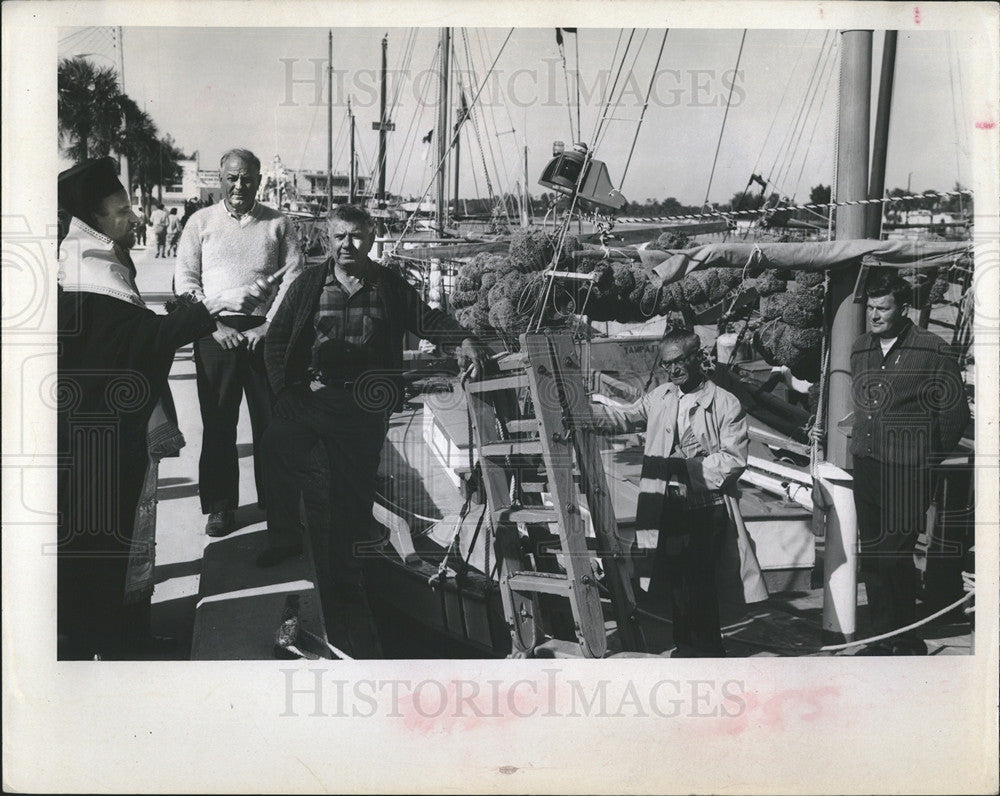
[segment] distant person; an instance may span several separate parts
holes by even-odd
[[[130,560],[146,551],[133,550],[136,512],[149,462],[147,432],[150,419],[164,393],[175,350],[214,328],[213,317],[221,311],[249,311],[256,302],[248,285],[215,291],[201,302],[186,302],[168,315],[158,315],[147,308],[135,285],[136,270],[128,251],[134,243],[134,214],[111,158],[84,161],[59,175],[58,380],[57,438],[61,464],[58,476],[57,609],[58,659],[131,659],[163,651],[163,640],[151,636],[149,591],[138,593],[131,587]]]
[[[207,515],[206,534],[221,537],[235,529],[234,511],[239,505],[239,463],[236,442],[240,406],[245,393],[252,427],[257,504],[265,505],[260,440],[271,419],[271,399],[264,367],[263,344],[268,327],[290,284],[301,271],[302,258],[292,224],[280,212],[255,201],[261,179],[259,159],[250,151],[234,148],[223,155],[219,166],[223,201],[193,213],[183,231],[179,244],[175,274],[175,292],[200,297],[205,294],[254,281],[287,268],[280,286],[249,316],[225,314],[218,319],[215,331],[195,342],[196,377],[203,424],[203,438],[199,469],[199,489],[202,512]]]
[[[136,246],[146,246],[147,226],[150,224],[149,217],[144,208],[140,205],[135,212],[136,216],[136,220],[134,225],[135,239]]]
[[[156,249],[155,258],[166,257],[167,231],[169,215],[165,210],[163,204],[159,203],[150,215],[150,222],[153,229],[156,245]]]
[[[171,208],[168,215],[167,232],[167,256],[176,256],[179,240],[181,235],[182,227],[180,220],[177,213],[177,208]]]
[[[873,637],[915,623],[918,576],[913,557],[918,535],[926,529],[933,467],[954,451],[971,417],[959,366],[943,339],[913,324],[907,316],[912,286],[892,269],[874,271],[865,287],[868,330],[857,339],[851,353],[854,411],[850,450],[853,457],[854,498],[858,522],[860,575],[865,583]],[[863,647],[857,655],[927,655],[927,646],[916,629]]]
[[[181,218],[181,228],[185,227],[191,216],[201,208],[201,203],[197,198],[193,198],[185,202],[185,208],[183,216]]]

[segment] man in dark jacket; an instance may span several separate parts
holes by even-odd
[[[265,342],[265,366],[275,396],[274,417],[262,440],[268,523],[268,546],[258,558],[258,566],[272,566],[303,551],[298,509],[302,482],[313,446],[322,441],[330,471],[328,528],[315,529],[312,538],[321,597],[329,625],[334,610],[331,590],[363,602],[360,568],[353,554],[354,543],[363,539],[370,527],[377,469],[390,415],[400,402],[404,331],[409,331],[436,344],[458,346],[459,365],[482,369],[488,352],[447,314],[428,306],[401,276],[367,258],[374,241],[375,224],[367,212],[357,207],[342,204],[329,215],[330,258],[325,264],[305,271],[291,286],[272,320]],[[379,655],[377,638],[353,642],[356,656]]]
[[[868,331],[854,343],[851,358],[855,410],[850,453],[854,456],[854,496],[859,524],[861,577],[865,581],[873,635],[880,635],[916,622],[917,574],[913,559],[917,537],[926,526],[926,515],[931,497],[931,469],[954,450],[969,422],[969,411],[959,365],[941,338],[914,325],[906,316],[910,301],[911,285],[893,270],[876,271],[866,286]],[[858,655],[926,654],[927,646],[915,630],[864,647]]]

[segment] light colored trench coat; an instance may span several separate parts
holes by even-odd
[[[690,429],[707,455],[685,458],[691,494],[711,489],[722,491],[738,544],[741,576],[745,602],[750,603],[766,600],[768,595],[752,541],[747,533],[739,507],[737,481],[746,467],[749,442],[748,426],[744,410],[736,396],[707,380],[699,390],[689,418]],[[668,481],[656,476],[654,462],[669,457],[674,448],[680,392],[676,386],[668,382],[654,388],[632,404],[624,405],[594,404],[595,418],[606,427],[621,432],[629,432],[644,424],[646,429],[642,472],[636,514],[636,530],[658,530]]]

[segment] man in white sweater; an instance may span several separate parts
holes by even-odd
[[[234,510],[239,506],[238,483],[237,426],[242,396],[246,393],[254,444],[254,464],[258,506],[264,504],[263,466],[259,459],[258,443],[271,418],[271,397],[263,363],[264,338],[269,324],[291,282],[301,273],[302,259],[293,225],[278,211],[257,203],[256,196],[261,180],[259,158],[245,149],[232,149],[220,159],[220,183],[223,200],[193,214],[184,229],[177,254],[175,290],[178,295],[192,294],[197,300],[232,286],[250,284],[256,279],[285,271],[279,287],[250,315],[219,316],[215,332],[195,342],[196,375],[203,423],[203,441],[199,469],[199,489],[202,512],[209,516],[205,532],[210,536],[224,536],[235,529]]]

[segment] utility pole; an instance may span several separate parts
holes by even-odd
[[[125,81],[123,47],[123,36],[122,27],[119,26],[114,29],[116,33],[115,38],[118,60],[119,87],[122,95],[126,95],[125,86]],[[131,184],[129,164],[127,156],[124,152],[121,152],[119,158],[121,175],[122,181],[129,196],[129,202],[132,203],[133,197],[133,193]],[[124,112],[122,114],[122,130],[123,136],[127,135]]]

